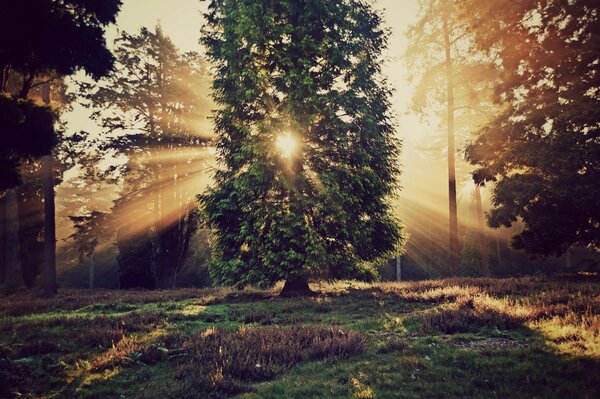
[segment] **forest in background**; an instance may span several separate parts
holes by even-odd
[[[597,231],[594,207],[597,169],[597,141],[589,129],[597,128],[597,79],[594,40],[598,30],[596,8],[556,1],[524,3],[520,8],[506,5],[499,21],[486,32],[484,19],[493,10],[464,2],[433,1],[424,3],[420,16],[405,35],[409,43],[403,56],[411,71],[413,86],[411,112],[422,115],[440,134],[420,150],[431,169],[445,170],[448,156],[448,95],[447,55],[452,63],[453,120],[456,162],[454,179],[460,190],[455,226],[448,228],[448,212],[438,204],[447,199],[396,197],[392,211],[404,225],[405,243],[401,258],[403,279],[424,279],[453,275],[476,276],[512,276],[536,273],[558,273],[597,272],[599,258],[594,249]],[[52,109],[56,134],[39,148],[7,151],[2,162],[19,165],[20,183],[0,198],[4,286],[39,285],[45,256],[44,180],[44,160],[38,157],[52,145],[52,173],[56,196],[56,266],[61,286],[121,288],[136,287],[210,286],[208,266],[211,256],[210,235],[198,210],[197,198],[209,184],[216,163],[214,134],[209,116],[215,105],[210,95],[214,75],[208,62],[200,53],[179,51],[160,25],[121,33],[104,49],[78,59],[38,58],[38,64],[22,63],[23,52],[18,43],[5,51],[3,64],[2,89],[7,98],[27,98]],[[530,180],[501,185],[490,180],[510,172],[510,168],[541,169],[560,178],[549,188],[561,194],[567,181],[572,188],[554,216],[543,215],[549,207],[527,216],[522,209],[507,209],[507,201],[531,201],[514,193],[527,187],[549,193]],[[526,142],[512,153],[486,147],[487,159],[480,149],[497,143],[481,137],[495,137],[514,127],[540,136]],[[62,118],[74,106],[89,108],[97,130],[73,132]],[[105,10],[83,10],[76,18],[91,18],[96,27],[102,29],[115,22],[120,1],[108,2]],[[539,221],[537,228],[565,238],[536,243],[534,239],[515,241],[518,247],[530,250],[513,249],[511,239]],[[571,128],[589,137],[589,145],[564,142],[559,130]],[[376,261],[383,279],[396,279],[396,259]],[[557,127],[556,140],[536,159],[540,143]],[[3,11],[15,20],[29,5],[24,1],[21,6]],[[562,165],[551,162],[564,148],[573,148]],[[513,46],[524,37],[537,40],[539,47]],[[75,70],[86,70],[92,78],[68,78]],[[574,121],[568,108],[575,106],[581,120]],[[495,230],[484,225],[484,213],[488,213]],[[588,217],[590,226],[584,228],[574,220]],[[589,172],[582,181],[572,180],[580,171]],[[506,166],[494,165],[493,158],[505,159]],[[513,165],[516,154],[522,155],[522,165]],[[486,188],[473,184],[472,171],[478,184],[488,181]],[[34,17],[44,26],[42,11]],[[551,231],[556,226],[566,227],[564,232]],[[503,27],[518,25],[518,29],[503,31]],[[587,195],[574,194],[578,189],[588,190]],[[590,197],[589,203],[579,204],[577,200]],[[498,184],[504,191],[489,192]],[[71,46],[81,49],[87,44],[82,42]],[[555,108],[557,100],[563,106],[559,113]],[[573,216],[573,207],[584,211]],[[50,48],[56,43],[40,43]]]

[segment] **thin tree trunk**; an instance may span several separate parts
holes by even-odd
[[[20,257],[19,224],[19,203],[16,189],[11,189],[6,192],[5,200],[6,202],[6,227],[5,231],[6,237],[6,265],[5,286],[6,290],[10,292],[22,287],[24,285]]]
[[[568,270],[572,269],[573,264],[572,259],[572,253],[570,248],[566,251],[565,255],[566,267]]]
[[[90,255],[89,266],[89,289],[94,289],[95,266],[95,254]]]
[[[400,282],[401,280],[402,282],[402,259],[401,255],[398,255],[396,258],[396,281]]]
[[[455,162],[454,123],[454,89],[449,24],[450,5],[448,0],[444,0],[445,9],[443,23],[443,29],[445,48],[445,59],[447,90],[447,116],[448,150],[448,170],[449,192],[449,241],[450,269],[453,276],[460,276],[460,271],[459,267],[460,263],[459,255],[458,238],[457,204],[456,189]]]
[[[484,213],[483,215],[481,196],[480,187],[477,185],[475,185],[475,196],[477,217],[478,229],[478,235],[479,241],[480,253],[482,264],[482,271],[484,276],[489,277],[490,273],[487,241],[485,236]]]
[[[22,87],[19,93],[18,97],[22,99],[23,99],[27,98],[32,87],[35,78],[35,74],[31,74],[28,76],[26,78],[24,74],[23,79]]]
[[[56,242],[55,219],[55,206],[53,168],[53,160],[52,155],[47,155],[42,157],[42,175],[44,195],[44,260],[43,283],[43,297],[51,297],[57,294],[56,269]]]
[[[498,265],[500,265],[502,261],[501,250],[500,241],[500,237],[497,233],[496,235],[496,249],[497,253]]]
[[[55,214],[55,194],[54,185],[53,158],[52,153],[42,157],[42,169],[41,167],[44,197],[44,260],[43,283],[43,297],[51,297],[57,295],[56,268],[56,237]],[[42,94],[43,100],[46,105],[50,105],[50,82],[42,86],[43,91]]]

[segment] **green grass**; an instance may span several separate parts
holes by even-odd
[[[369,285],[350,283],[313,286],[320,293],[315,298],[279,299],[275,290],[240,292],[228,289],[135,292],[64,290],[55,300],[41,301],[30,293],[3,298],[0,304],[0,397],[107,398],[229,397],[252,398],[460,398],[600,397],[600,288],[600,284],[534,280],[453,279],[427,282]]]

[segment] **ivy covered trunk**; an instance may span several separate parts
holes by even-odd
[[[214,233],[211,276],[216,283],[243,286],[247,285],[270,286],[280,281],[286,281],[282,294],[309,291],[305,278],[351,278],[367,280],[378,277],[372,261],[382,257],[393,257],[401,238],[398,224],[391,214],[390,197],[397,183],[399,147],[390,113],[390,91],[381,73],[381,52],[386,46],[388,31],[381,27],[381,18],[368,3],[358,0],[275,1],[269,0],[213,0],[209,7],[203,41],[216,68],[212,94],[219,105],[213,119],[218,136],[217,153],[221,167],[216,172],[214,185],[201,197],[207,221]]]

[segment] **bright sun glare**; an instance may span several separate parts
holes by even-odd
[[[276,145],[277,149],[281,154],[285,158],[290,158],[296,152],[298,147],[298,143],[296,139],[289,133],[282,133],[277,137],[276,141]]]

